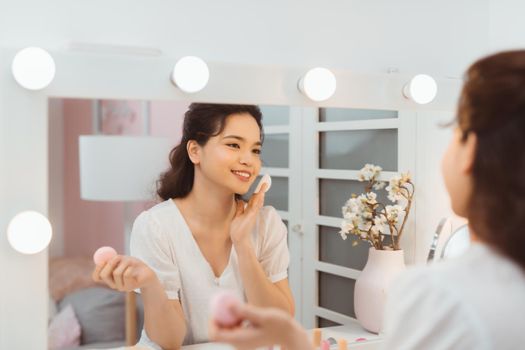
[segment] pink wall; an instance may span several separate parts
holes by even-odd
[[[80,199],[79,167],[78,150],[78,137],[82,134],[92,134],[92,100],[63,99],[64,127],[64,256],[90,256],[99,247],[103,245],[111,245],[120,252],[124,252],[124,207],[122,203],[88,201]],[[103,110],[102,133],[107,134],[142,134],[141,105],[139,101],[103,101]],[[171,102],[151,102],[151,135],[173,138],[173,145],[179,142],[182,132],[183,115],[189,103]],[[133,208],[135,216],[153,203],[134,203]]]

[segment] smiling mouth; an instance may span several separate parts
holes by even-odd
[[[238,171],[232,170],[232,173],[238,177],[240,179],[244,181],[248,181],[250,179],[251,175],[250,173],[243,171]]]

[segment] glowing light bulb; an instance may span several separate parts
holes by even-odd
[[[174,84],[183,91],[187,93],[195,93],[203,89],[207,85],[209,78],[209,70],[207,65],[201,58],[193,56],[186,56],[177,61],[171,75],[171,79]]]
[[[54,60],[50,54],[42,48],[34,47],[28,47],[18,52],[15,56],[12,63],[12,72],[14,77],[18,84],[27,89],[32,90],[40,90],[48,86],[52,81],[54,79],[56,68]]]
[[[299,81],[298,87],[300,91],[312,100],[318,102],[327,100],[335,93],[337,84],[335,75],[330,70],[320,67],[309,70]]]
[[[420,74],[413,77],[408,84],[405,85],[403,89],[403,95],[408,98],[419,104],[427,104],[433,101],[437,94],[437,84],[435,80],[430,76],[425,74]]]
[[[49,244],[52,237],[52,228],[48,219],[43,215],[34,211],[25,211],[16,215],[10,222],[7,229],[7,235],[8,241],[13,248],[17,251],[24,254],[33,254],[43,251]]]

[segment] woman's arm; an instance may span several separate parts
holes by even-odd
[[[247,297],[249,303],[261,307],[275,307],[283,310],[294,316],[294,300],[288,284],[288,278],[275,283],[270,282],[256,257],[254,249],[248,240],[245,245],[236,245],[235,250],[239,259],[239,265],[240,271]]]
[[[158,279],[154,283],[147,287],[141,288],[141,292],[144,305],[144,327],[149,338],[160,346],[165,350],[172,349],[179,349],[183,343],[186,333],[186,326],[183,311],[179,300],[169,300],[167,297],[163,287]]]
[[[118,255],[106,263],[97,265],[93,273],[93,279],[97,282],[103,282],[111,288],[120,291],[132,291],[140,287],[144,305],[145,319],[145,327],[148,337],[153,341],[166,350],[179,349],[183,343],[186,332],[186,327],[183,313],[179,300],[174,300],[170,301],[167,297],[165,290],[154,271],[139,259],[127,256]]]
[[[261,190],[253,195],[246,206],[243,201],[238,201],[235,215],[230,227],[230,236],[235,250],[239,259],[239,265],[240,271],[247,297],[249,303],[259,306],[270,307],[276,307],[286,311],[293,315],[294,313],[294,301],[287,280],[280,281],[275,284],[268,280],[266,274],[256,256],[251,237],[251,233],[264,203],[264,195],[267,184],[263,184]]]

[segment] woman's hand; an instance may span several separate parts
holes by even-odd
[[[230,226],[230,237],[234,246],[240,246],[245,245],[245,243],[251,244],[250,233],[255,225],[259,210],[263,207],[266,188],[268,184],[264,183],[258,193],[253,194],[245,209],[244,206],[244,202],[240,200],[236,202],[236,212]]]
[[[273,308],[261,308],[245,304],[243,304],[232,308],[232,312],[237,314],[238,318],[245,321],[249,321],[249,325],[242,326],[231,328],[222,328],[213,320],[210,321],[210,339],[217,342],[228,343],[240,350],[247,349],[253,349],[265,346],[270,346],[278,344],[284,346],[290,350],[306,350],[313,349],[306,333],[300,326],[290,315],[281,310]]]
[[[153,270],[140,260],[133,257],[121,255],[117,255],[105,263],[97,265],[91,276],[95,282],[102,282],[111,288],[122,292],[129,291],[139,288],[144,288],[150,286],[156,280],[156,275]]]

